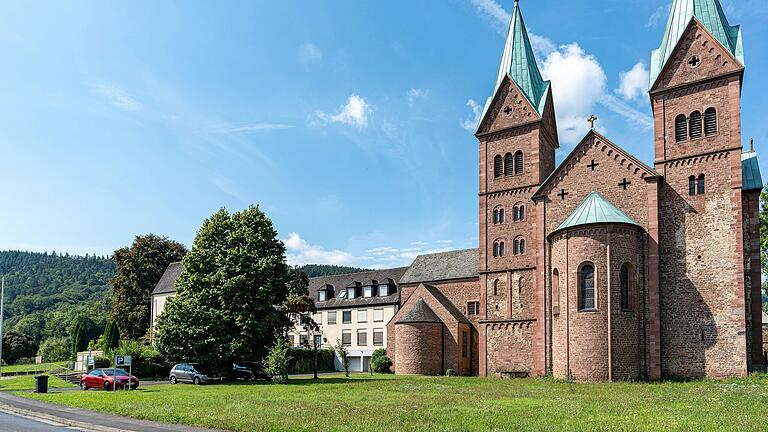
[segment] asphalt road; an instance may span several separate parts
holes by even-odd
[[[0,412],[0,432],[54,432],[78,430],[79,429],[63,426],[58,426],[53,424],[49,424]]]

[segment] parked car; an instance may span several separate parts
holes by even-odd
[[[93,388],[101,388],[107,390],[114,390],[118,388],[122,388],[135,389],[139,387],[140,381],[134,376],[122,369],[110,368],[98,368],[86,374],[83,374],[80,379],[80,389],[85,390]]]
[[[216,374],[208,368],[200,364],[194,363],[182,363],[174,366],[170,373],[169,382],[172,384],[187,382],[197,385],[222,381],[222,377]]]
[[[262,379],[270,379],[271,377],[265,370],[262,364],[257,362],[241,362],[237,363],[233,363],[232,368],[233,376],[235,379],[251,381]]]

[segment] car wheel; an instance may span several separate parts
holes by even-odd
[[[253,373],[251,373],[249,377],[250,382],[251,381],[255,381],[256,379],[256,375]]]
[[[199,377],[195,377],[193,381],[194,385],[200,385],[201,383],[201,381]]]
[[[177,380],[175,376],[171,376],[169,381],[171,382],[169,383],[174,385],[177,384]]]
[[[111,390],[111,387],[109,382],[105,382],[104,385],[104,390],[109,391]]]
[[[86,382],[81,380],[80,385],[81,390],[85,391],[88,390],[88,387]]]

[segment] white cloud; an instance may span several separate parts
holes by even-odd
[[[322,50],[316,45],[312,43],[305,43],[300,46],[298,53],[299,61],[304,64],[317,63],[322,61],[323,57]]]
[[[366,129],[369,122],[369,118],[372,114],[373,110],[367,102],[361,97],[356,94],[352,94],[349,98],[347,104],[341,107],[337,114],[328,114],[321,111],[316,111],[316,117],[323,122],[330,123],[339,123],[355,127],[360,130]]]
[[[615,91],[626,100],[632,100],[648,91],[649,81],[649,71],[644,62],[640,61],[630,70],[620,73],[619,86]]]
[[[293,125],[284,124],[276,123],[255,123],[253,124],[245,125],[229,129],[228,132],[233,133],[245,134],[252,133],[260,131],[269,130],[279,130],[290,129],[294,127]]]
[[[310,244],[297,233],[289,233],[288,238],[283,240],[287,250],[287,258],[288,264],[294,266],[308,264],[355,265],[358,260],[350,253],[338,250],[328,250],[320,246]]]
[[[605,94],[599,100],[600,104],[617,114],[621,115],[627,121],[633,125],[641,129],[651,129],[653,126],[653,119],[649,114],[638,110],[629,105],[625,102],[611,94]]]
[[[461,121],[461,127],[466,130],[473,133],[475,132],[479,123],[480,122],[483,108],[482,106],[472,99],[469,99],[466,105],[472,110],[472,117],[468,119]]]
[[[136,111],[142,109],[143,105],[138,101],[132,97],[124,90],[118,86],[111,84],[95,84],[91,86],[96,92],[107,99],[110,104],[119,108],[131,111]]]
[[[671,3],[665,5],[659,6],[649,18],[648,23],[647,21],[646,27],[650,28],[654,28],[668,16],[670,12],[671,7]]]
[[[408,91],[408,96],[409,106],[412,108],[415,104],[417,100],[422,99],[428,98],[431,94],[430,90],[423,89],[417,88],[413,88]]]

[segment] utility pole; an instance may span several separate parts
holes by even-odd
[[[4,297],[5,281],[5,277],[2,277],[2,281],[0,285],[0,376],[2,376],[2,351],[3,329]]]

